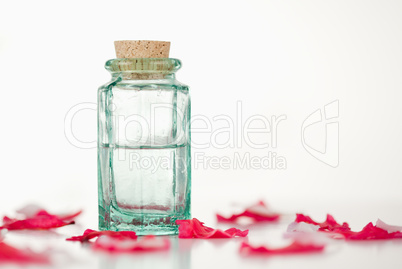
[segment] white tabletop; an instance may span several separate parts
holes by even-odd
[[[165,237],[171,241],[171,250],[149,253],[123,254],[113,255],[103,252],[97,252],[77,242],[64,241],[67,237],[81,234],[87,228],[96,228],[91,226],[96,223],[96,212],[88,211],[77,219],[77,224],[63,227],[52,231],[16,231],[7,233],[5,241],[15,246],[23,248],[29,246],[33,251],[49,253],[53,264],[46,266],[28,266],[34,268],[120,268],[163,268],[182,269],[225,268],[350,268],[402,268],[402,240],[351,241],[337,240],[330,240],[323,253],[274,256],[244,256],[239,253],[240,244],[244,241],[256,246],[263,244],[272,247],[286,246],[290,241],[283,238],[283,234],[286,230],[288,224],[294,220],[294,214],[290,212],[283,205],[282,210],[287,211],[278,223],[255,224],[246,226],[232,224],[221,224],[216,222],[213,213],[196,209],[198,218],[205,221],[208,226],[224,229],[231,227],[250,230],[249,236],[245,238],[223,239],[180,239],[176,236]],[[365,207],[351,206],[347,208],[340,206],[334,211],[342,213],[335,217],[340,222],[346,221],[350,223],[352,230],[359,230],[370,221],[376,222],[376,218],[368,217],[374,213],[380,212],[384,221],[391,219],[394,223],[398,218],[402,224],[402,215],[395,217],[395,213],[399,206],[387,204],[377,206],[368,204],[372,211],[364,210],[359,213],[354,212],[353,209],[360,209]],[[325,217],[322,213],[327,204],[309,206],[307,211],[316,221],[322,221]],[[2,265],[2,268],[17,268],[15,264]],[[223,211],[215,209],[211,212]]]

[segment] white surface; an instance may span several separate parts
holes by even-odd
[[[49,249],[53,261],[52,268],[147,268],[197,269],[208,268],[264,268],[268,267],[273,268],[392,268],[400,268],[402,264],[402,258],[400,254],[402,246],[402,240],[384,240],[364,242],[346,242],[342,240],[330,240],[323,253],[263,257],[265,256],[243,256],[239,254],[240,242],[245,241],[257,246],[263,244],[273,247],[283,246],[290,242],[282,237],[289,223],[294,220],[294,214],[287,213],[278,224],[261,224],[249,226],[235,226],[242,229],[249,228],[250,232],[247,238],[201,240],[202,239],[179,239],[175,237],[169,237],[172,243],[169,251],[128,255],[111,255],[100,252],[94,252],[77,242],[68,242],[63,240],[71,236],[81,234],[84,229],[88,227],[87,220],[96,216],[85,214],[78,218],[77,225],[68,226],[55,230],[55,233],[41,232],[11,232],[6,235],[6,241],[20,247],[30,246],[32,249],[40,252]],[[348,221],[351,226],[352,230],[359,230],[371,220],[375,223],[376,219],[369,219],[371,214],[364,210],[352,210],[347,208],[337,207],[343,214],[344,218],[334,216],[339,222]],[[398,223],[402,223],[402,217],[395,218],[396,207],[368,204],[374,211],[381,210],[384,220],[395,219]],[[227,225],[217,224],[213,219],[213,214],[199,214],[201,219],[211,219],[205,223],[210,226],[225,229],[233,225]],[[318,221],[324,220],[325,216],[318,213],[323,211],[317,206],[310,206],[315,210],[310,210],[311,216]],[[15,266],[4,265],[4,268],[15,268]],[[39,266],[30,266],[34,268],[43,268]]]
[[[243,138],[233,146],[221,149],[211,146],[206,149],[193,149],[193,153],[203,153],[208,157],[228,157],[233,161],[235,154],[266,156],[270,151],[286,159],[286,169],[228,169],[193,166],[193,215],[213,226],[215,211],[222,211],[233,202],[251,203],[262,197],[276,208],[290,212],[315,213],[316,219],[330,212],[338,219],[348,221],[357,229],[378,218],[395,225],[401,225],[402,199],[401,141],[402,59],[401,13],[402,3],[398,1],[299,1],[206,1],[195,3],[184,1],[117,1],[111,2],[91,1],[70,1],[62,4],[51,1],[2,1],[0,5],[0,70],[2,101],[0,108],[2,152],[1,157],[0,214],[9,214],[29,202],[37,202],[56,212],[83,208],[87,211],[81,229],[97,226],[96,150],[76,148],[65,137],[64,120],[69,110],[79,103],[96,103],[96,88],[109,79],[109,74],[103,69],[104,61],[114,57],[113,41],[121,39],[171,40],[171,56],[182,59],[184,65],[177,78],[191,87],[193,115],[203,115],[210,119],[218,115],[227,115],[238,121],[237,101],[242,101],[243,123],[252,115],[275,116],[286,115],[286,119],[278,123],[277,146],[260,149],[248,146]],[[243,265],[296,267],[362,267],[371,268],[401,264],[399,242],[374,242],[366,245],[343,243],[338,251],[324,256],[246,260],[236,257],[238,242],[231,241],[222,245],[208,242],[196,242],[191,249],[192,268],[215,265],[224,266],[224,261],[239,267]],[[339,165],[335,168],[316,159],[307,152],[301,142],[301,128],[307,116],[337,99],[339,104],[339,147],[327,148],[331,152],[339,151]],[[96,113],[88,108],[75,116],[72,126],[73,132],[81,141],[90,142],[96,140]],[[326,136],[324,126],[319,124],[305,133],[307,143],[318,150],[325,149]],[[260,143],[271,142],[272,133],[255,135],[252,139]],[[212,136],[193,132],[193,141],[208,141]],[[221,122],[213,122],[212,131],[225,125]],[[240,135],[237,128],[233,135]]]

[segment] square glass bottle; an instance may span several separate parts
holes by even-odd
[[[190,132],[190,100],[188,87],[175,79],[175,73],[181,66],[180,60],[171,58],[118,58],[107,61],[105,67],[112,75],[111,81],[100,87],[98,93],[98,180],[99,230],[131,230],[140,235],[149,234],[176,234],[178,230],[175,220],[190,218],[191,179]]]

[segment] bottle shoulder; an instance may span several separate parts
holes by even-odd
[[[99,91],[104,91],[116,89],[135,90],[157,90],[162,89],[166,90],[189,91],[189,86],[176,80],[125,80],[119,79],[121,80],[114,80],[110,81],[99,87]]]
[[[98,92],[102,92],[110,90],[115,86],[121,81],[121,78],[119,77],[111,79],[109,82],[108,82],[102,85],[98,88]]]

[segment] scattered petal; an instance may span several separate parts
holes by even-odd
[[[23,215],[27,218],[31,218],[35,216],[38,212],[42,210],[42,207],[39,206],[35,204],[29,204],[18,210],[16,212]]]
[[[0,263],[5,262],[10,262],[23,264],[32,263],[46,264],[49,263],[49,260],[45,254],[40,254],[30,251],[32,250],[26,249],[18,249],[14,247],[3,242],[0,242]]]
[[[3,219],[3,226],[0,227],[0,229],[17,230],[29,229],[32,230],[43,230],[60,227],[76,223],[70,219],[77,216],[81,213],[81,211],[67,216],[61,216],[50,214],[46,210],[41,210],[37,211],[34,215],[32,215],[33,209],[32,207],[30,208],[26,208],[22,209],[23,214],[27,214],[25,219],[12,219],[6,216]]]
[[[97,231],[88,229],[80,236],[76,236],[66,239],[68,241],[90,242],[91,239],[96,238],[96,242],[92,243],[92,248],[96,250],[101,250],[118,253],[152,251],[165,250],[170,248],[170,241],[165,238],[157,238],[151,235],[142,237],[141,241],[136,241],[137,237],[136,233],[132,231]]]
[[[298,223],[297,222],[293,222],[288,226],[287,231],[284,235],[285,238],[290,238],[300,243],[305,244],[326,245],[324,244],[328,243],[329,238],[323,233],[319,233],[317,232],[320,227],[317,225],[302,222]]]
[[[320,226],[319,230],[322,231],[333,231],[334,229],[343,230],[347,231],[350,230],[348,223],[344,222],[342,225],[336,222],[332,215],[328,214],[327,215],[326,221],[319,223],[314,221],[308,216],[306,216],[302,214],[296,214],[296,218],[295,222],[299,223],[302,222]]]
[[[102,236],[107,236],[114,239],[118,240],[131,239],[137,239],[137,236],[135,232],[131,231],[97,231],[89,229],[88,229],[84,231],[83,235],[79,236],[74,236],[65,240],[70,241],[78,241],[82,243],[85,242],[89,242],[91,239]]]
[[[393,232],[389,233],[389,232],[381,228],[374,226],[371,222],[365,226],[361,231],[357,232],[350,231],[336,230],[335,228],[334,232],[341,234],[348,240],[368,240],[387,239],[402,238],[402,232]]]
[[[289,245],[284,247],[276,248],[269,248],[265,246],[254,247],[249,244],[245,242],[242,242],[242,244],[240,248],[240,252],[244,254],[250,254],[271,255],[275,255],[294,254],[305,253],[316,252],[320,252],[324,250],[324,245],[309,244],[305,244],[295,241]]]
[[[94,243],[92,246],[93,249],[98,250],[102,250],[117,253],[146,252],[164,250],[168,250],[170,247],[170,241],[166,238],[158,238],[152,235],[144,236],[138,241],[130,239],[122,239],[118,237],[113,237],[106,235],[101,235]]]
[[[237,236],[244,237],[248,235],[248,230],[241,231],[241,230],[235,228],[231,228],[224,231],[218,229],[214,229],[203,225],[204,223],[195,218],[189,220],[176,220],[176,222],[179,226],[179,238],[200,238],[204,239],[215,238],[232,238]]]
[[[287,231],[288,232],[305,232],[303,233],[310,232],[316,232],[321,227],[318,225],[302,222],[293,222],[288,226]]]
[[[59,215],[59,217],[63,220],[71,220],[75,218],[81,214],[82,212],[82,210],[78,211],[75,213],[63,215]]]
[[[254,222],[265,222],[270,221],[268,222],[276,221],[279,219],[280,215],[269,210],[269,209],[262,200],[260,202],[245,209],[245,211],[239,214],[234,214],[231,216],[227,218],[219,214],[216,214],[217,220],[221,222],[234,222],[238,221],[239,218],[246,217],[250,219]]]
[[[7,230],[3,229],[0,229],[0,241],[1,243],[4,239],[5,233],[6,235]]]
[[[339,238],[339,237],[343,238],[347,240],[368,240],[387,239],[402,238],[402,232],[398,230],[401,227],[388,225],[381,221],[377,222],[380,226],[374,226],[371,222],[364,227],[361,231],[357,232],[352,231],[347,223],[344,223],[341,225],[335,221],[331,215],[327,215],[327,219],[324,223],[319,223],[314,221],[309,217],[301,214],[297,214],[295,222],[303,222],[311,224],[321,226],[317,231],[330,233],[333,236]]]
[[[389,233],[397,232],[401,232],[402,230],[402,226],[396,226],[387,224],[381,220],[379,218],[376,223],[376,227],[386,230]]]

